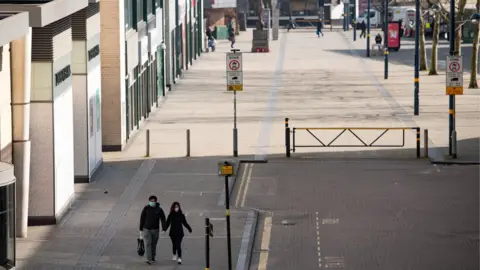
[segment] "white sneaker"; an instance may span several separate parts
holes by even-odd
[[[182,264],[182,259],[180,258],[178,258],[177,262],[178,264]]]
[[[177,256],[175,255],[173,255],[172,261],[177,261]]]

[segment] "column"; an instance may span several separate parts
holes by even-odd
[[[72,61],[72,72],[74,120],[74,145],[75,183],[88,183],[95,172],[102,162],[101,102],[101,80],[100,57],[100,22],[99,3],[90,3],[88,7],[79,11],[72,15],[72,38],[73,42]]]
[[[31,146],[29,130],[30,124],[31,67],[32,32],[31,27],[28,32],[23,38],[11,42],[10,52],[11,56],[11,61],[12,95],[11,99],[12,111],[12,120],[13,164],[15,164],[14,171],[17,181],[16,193],[17,197],[16,233],[18,237],[27,237],[28,217],[29,208],[30,174],[30,162]]]
[[[72,47],[71,17],[67,16],[46,26],[32,28],[32,63],[31,72],[32,76],[31,95],[31,123],[30,128],[32,145],[31,150],[31,172],[29,214],[29,224],[36,225],[55,224],[69,208],[74,197],[73,110],[71,53]]]

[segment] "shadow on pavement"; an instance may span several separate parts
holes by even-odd
[[[399,51],[395,52],[394,51],[389,53],[389,63],[400,64],[412,67],[413,69],[414,63],[414,49],[413,45],[406,45],[402,44],[402,46]],[[464,72],[471,72],[471,66],[472,46],[463,46],[462,49]],[[438,48],[438,65],[437,67],[439,71],[445,71],[446,67],[445,64],[446,58],[449,54],[449,48],[443,46]],[[328,50],[331,52],[352,56],[352,52],[351,50]],[[365,57],[365,50],[357,49],[353,51],[355,52],[354,57]],[[384,61],[383,55],[378,55],[374,56],[372,55],[370,59],[378,61]],[[431,47],[426,49],[427,57],[428,62],[430,62],[431,51]]]
[[[226,234],[224,222],[224,208],[220,202],[224,185],[222,179],[217,176],[217,162],[225,160],[232,160],[232,157],[218,156],[205,157],[149,159],[124,161],[105,162],[90,184],[76,184],[76,201],[64,219],[56,225],[29,228],[29,238],[17,240],[17,269],[79,269],[79,267],[94,267],[92,269],[153,269],[143,263],[144,259],[136,254],[136,239],[138,235],[138,220],[141,210],[145,204],[149,195],[154,194],[158,196],[164,210],[168,212],[169,205],[174,201],[180,201],[194,230],[193,235],[187,235],[184,241],[184,265],[180,268],[190,270],[204,268],[204,241],[203,230],[204,218],[209,215],[214,221],[215,237],[211,241],[212,255],[212,269],[226,269]],[[384,174],[386,178],[397,173],[388,163],[399,163],[416,168],[421,167],[428,171],[434,169],[425,158],[416,159],[416,149],[405,148],[401,149],[380,149],[349,151],[302,153],[292,153],[291,159],[286,159],[284,154],[269,155],[269,162],[307,161],[319,164],[330,163],[341,169],[341,174],[356,177],[356,173],[347,164],[366,164],[378,167],[387,166]],[[246,212],[233,209],[232,202],[232,233],[233,261],[235,266],[240,249],[246,221]],[[158,266],[164,266],[168,269],[176,269],[174,262],[170,261],[170,240],[164,235],[159,242]],[[463,150],[478,146],[478,138],[459,142],[459,156]],[[240,160],[253,160],[255,156],[240,156]],[[476,175],[469,174],[462,177],[478,179],[479,170]],[[266,196],[263,200],[268,201],[270,197]]]

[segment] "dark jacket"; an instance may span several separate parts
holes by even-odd
[[[157,203],[156,207],[152,207],[148,205],[145,206],[142,211],[140,219],[140,223],[139,230],[141,231],[144,229],[152,230],[155,229],[160,229],[160,221],[162,226],[162,230],[166,230],[166,225],[165,214],[159,203]]]
[[[169,214],[166,223],[166,229],[170,228],[169,236],[173,238],[182,238],[184,235],[183,227],[184,225],[191,234],[192,230],[189,224],[187,223],[185,215],[181,212],[174,212]]]
[[[322,30],[323,26],[323,24],[320,20],[318,23],[317,21],[317,30]]]

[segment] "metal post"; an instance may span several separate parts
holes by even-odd
[[[420,158],[420,144],[421,146],[420,139],[420,128],[416,128],[416,150],[417,158]]]
[[[454,131],[453,129],[451,138],[452,150],[452,158],[457,158],[457,139],[456,141],[457,135],[455,129]]]
[[[414,58],[415,56],[414,63],[414,115],[419,115],[419,46],[420,24],[420,15],[421,17],[420,8],[420,0],[416,0],[415,31],[415,49]]]
[[[452,135],[455,130],[455,95],[449,95],[449,129],[448,133],[449,139],[449,155],[453,157],[453,139]],[[449,33],[450,43],[449,53],[451,56],[455,55],[455,1],[450,1],[450,18],[449,16],[450,24],[450,29]],[[455,155],[456,157],[456,152]]]
[[[237,106],[236,97],[236,91],[234,91],[234,119],[233,138],[233,155],[234,157],[238,157],[238,136],[237,123],[237,119],[236,104]]]
[[[228,262],[228,270],[232,270],[232,265],[231,246],[231,239],[230,220],[230,210],[229,185],[228,176],[225,176],[225,198],[226,216],[227,236],[227,242]]]
[[[343,30],[346,31],[347,31],[347,5],[345,0],[342,2],[344,3],[343,20]]]
[[[425,129],[424,132],[424,155],[427,159],[429,157],[428,148],[428,143],[429,139],[428,134],[428,129]]]
[[[146,157],[150,157],[150,131],[148,128],[146,131]]]
[[[356,19],[354,19],[353,24],[353,41],[356,41],[356,27],[357,29],[356,23]]]
[[[384,18],[384,79],[388,79],[388,56],[389,52],[388,47],[388,1],[390,0],[384,0],[385,11]]]
[[[289,122],[289,118],[285,118],[285,141],[286,153],[286,157],[290,157],[291,153],[290,152],[290,130],[288,120]]]
[[[209,218],[205,218],[205,258],[205,270],[209,270],[210,268],[210,222]]]
[[[347,5],[346,12],[346,29],[348,32],[349,28],[349,12],[350,2],[349,0]]]
[[[366,39],[367,45],[367,51],[366,53],[367,57],[370,57],[370,20],[371,4],[371,0],[368,0],[367,11],[368,15],[367,16],[367,41]]]
[[[186,132],[186,157],[190,157],[190,129],[187,129]]]

